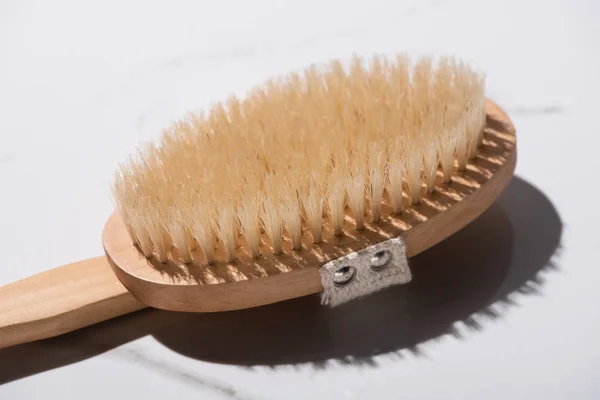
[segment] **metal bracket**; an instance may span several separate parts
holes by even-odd
[[[321,297],[321,304],[333,307],[349,301],[381,290],[388,287],[409,282],[412,278],[406,255],[406,246],[402,237],[397,237],[369,246],[359,251],[342,256],[323,265],[320,269],[321,281],[324,288]]]

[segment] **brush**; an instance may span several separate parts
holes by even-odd
[[[347,63],[337,60],[276,77],[249,91],[244,98],[231,97],[204,110],[188,113],[162,130],[158,143],[146,143],[118,166],[111,186],[116,210],[108,219],[102,237],[106,255],[50,270],[0,288],[0,347],[51,337],[149,306],[172,311],[213,312],[254,307],[321,292],[324,303],[335,305],[411,279],[408,260],[463,228],[491,205],[511,180],[516,162],[516,133],[508,116],[485,95],[485,75],[453,57],[421,57],[413,60],[403,53],[394,57],[354,57]]]

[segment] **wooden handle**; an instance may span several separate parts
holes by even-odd
[[[7,285],[0,288],[0,348],[55,336],[141,309],[147,307],[136,300],[115,276],[106,257],[102,256],[58,267]]]

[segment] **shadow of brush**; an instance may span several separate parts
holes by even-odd
[[[213,362],[242,365],[279,365],[311,362],[318,366],[333,358],[348,362],[369,364],[372,357],[379,354],[414,348],[421,342],[452,332],[453,322],[470,318],[475,313],[487,307],[507,275],[511,259],[513,237],[510,221],[499,206],[494,206],[468,228],[435,248],[412,259],[413,281],[332,309],[321,307],[318,296],[306,297],[258,308],[224,313],[203,315],[187,314],[177,316],[173,326],[182,326],[186,329],[164,329],[153,334],[158,341],[175,351],[190,357]]]
[[[43,371],[70,364],[92,357],[144,336],[151,335],[171,350],[195,359],[250,367],[259,365],[276,366],[311,362],[317,368],[326,367],[329,360],[362,365],[375,365],[375,355],[390,354],[401,358],[403,348],[420,356],[419,343],[449,335],[464,339],[463,330],[457,328],[457,322],[471,330],[479,330],[517,305],[513,296],[537,294],[543,285],[546,272],[558,269],[554,259],[560,244],[562,224],[556,210],[545,196],[529,183],[515,177],[495,204],[467,227],[443,242],[410,260],[413,277],[413,282],[331,309],[321,307],[316,295],[251,309],[211,314],[176,313],[156,310],[146,310],[51,339],[0,350],[0,384]]]
[[[462,231],[411,260],[413,282],[331,309],[321,307],[317,295],[252,309],[207,315],[186,314],[177,316],[172,326],[180,325],[183,329],[166,329],[152,333],[161,343],[175,351],[190,357],[213,362],[251,366],[308,363],[323,367],[331,359],[358,364],[374,364],[373,356],[408,349],[418,355],[420,343],[449,334],[459,338],[463,335],[454,325],[460,320],[470,330],[482,330],[487,320],[499,318],[508,306],[517,305],[510,296],[514,293],[533,293],[543,282],[543,270],[554,268],[551,258],[560,244],[562,224],[554,208],[541,193],[521,179],[515,178],[495,205]]]

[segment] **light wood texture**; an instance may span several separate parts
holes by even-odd
[[[173,254],[175,260],[164,264],[153,258],[147,260],[133,245],[119,216],[115,213],[109,218],[103,234],[103,241],[106,253],[116,274],[126,287],[142,302],[154,307],[169,310],[199,312],[223,311],[253,307],[320,292],[322,287],[318,270],[323,264],[337,257],[389,238],[402,235],[407,245],[407,255],[411,257],[427,249],[451,235],[471,222],[492,204],[511,180],[516,162],[516,140],[514,128],[508,116],[493,102],[486,101],[487,119],[483,144],[476,159],[471,162],[465,172],[456,172],[451,184],[445,185],[438,178],[437,191],[430,195],[425,194],[422,204],[408,208],[401,216],[387,216],[378,224],[368,223],[364,231],[356,232],[349,219],[345,236],[335,237],[328,226],[324,226],[324,241],[318,245],[307,245],[300,251],[291,250],[290,242],[286,242],[284,255],[274,257],[266,245],[259,259],[254,259],[240,248],[235,263],[220,262],[210,266],[203,264],[201,254],[195,254],[197,262],[187,265],[178,260],[177,254]],[[389,206],[384,205],[384,215],[389,215]],[[310,243],[309,232],[303,243]],[[225,260],[222,254],[216,253],[218,259]]]
[[[0,348],[55,336],[144,308],[119,281],[111,270],[107,258],[103,256],[62,266],[7,285],[0,287]]]

